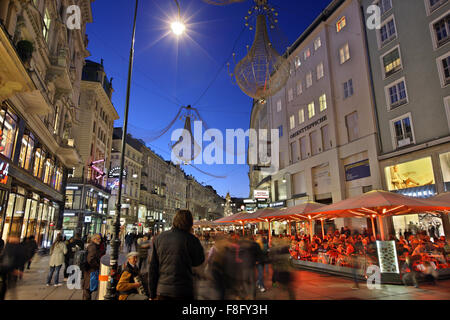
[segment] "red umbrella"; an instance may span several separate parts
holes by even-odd
[[[450,210],[450,203],[446,206],[441,202],[424,200],[410,197],[395,193],[379,190],[375,190],[370,192],[338,202],[322,208],[313,211],[313,213],[322,213],[329,217],[372,217],[370,218],[378,217],[382,222],[382,218],[388,216],[401,215],[425,212],[428,211],[443,211]],[[384,240],[384,233],[383,226],[381,222],[381,236]]]

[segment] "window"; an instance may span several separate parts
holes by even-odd
[[[299,161],[300,160],[299,153],[298,144],[299,142],[297,141],[295,141],[291,143],[291,157],[292,163],[295,163]]]
[[[295,59],[295,66],[297,70],[301,65],[301,60],[299,56],[296,56]]]
[[[391,121],[391,130],[393,130],[394,148],[398,148],[414,143],[414,139],[412,131],[412,124],[410,114],[397,118]]]
[[[281,124],[278,128],[279,133],[279,137],[282,137],[283,135],[283,127]]]
[[[60,109],[57,105],[56,108],[55,112],[54,127],[54,134],[56,134],[56,136],[59,132],[59,127],[60,113]]]
[[[97,132],[96,131],[96,123],[94,120],[93,127],[93,133]]]
[[[426,0],[429,7],[429,12],[431,13],[437,9],[444,4],[448,2],[448,0]]]
[[[348,43],[346,45],[342,47],[339,51],[340,57],[340,63],[342,64],[349,60],[350,58],[349,46]]]
[[[340,18],[336,24],[336,28],[337,32],[340,32],[346,25],[346,17],[344,16],[341,18]]]
[[[349,80],[343,84],[344,88],[344,98],[347,98],[353,95],[354,91],[353,90],[353,86],[352,79]]]
[[[314,47],[316,51],[321,47],[321,40],[319,36],[314,42]]]
[[[450,53],[445,53],[447,54],[443,56],[438,58],[437,60],[439,73],[442,87],[444,87],[449,84],[450,84]]]
[[[22,139],[22,143],[19,158],[19,165],[20,167],[26,169],[24,170],[28,170],[31,168],[31,164],[33,156],[35,141],[34,137],[30,132],[26,131]]]
[[[434,38],[435,38],[436,48],[438,48],[442,46],[448,42],[449,38],[450,28],[449,23],[450,25],[450,13],[443,18],[433,24]]]
[[[311,132],[310,136],[311,146],[311,153],[313,156],[321,152],[321,145],[319,137],[319,132],[320,131],[316,130],[312,132]]]
[[[331,142],[329,136],[329,129],[328,131],[329,125],[326,125],[321,128],[322,136],[322,140],[324,151],[331,149]]]
[[[291,130],[295,128],[295,118],[293,114],[291,117],[290,115],[290,128]]]
[[[314,102],[310,102],[312,103],[308,104],[308,111],[309,119],[310,119],[315,116],[315,109]]]
[[[10,159],[12,156],[12,154],[16,140],[18,121],[18,117],[14,114],[13,114],[11,109],[5,105],[3,105],[0,111],[0,124],[1,128],[0,135],[0,153],[6,157]]]
[[[305,122],[305,114],[304,109],[300,109],[299,112],[299,124],[303,124],[301,123]]]
[[[43,33],[44,39],[48,42],[49,38],[48,35],[49,37],[50,22],[51,24],[50,16],[47,8],[45,11],[43,25]]]
[[[392,8],[392,0],[381,0],[376,4],[380,7],[381,11],[382,16],[383,15]]]
[[[33,176],[40,179],[42,176],[46,154],[44,150],[40,147],[36,149],[34,159],[33,172]]]
[[[317,73],[317,80],[318,80],[322,78],[323,78],[324,74],[324,72],[323,63],[320,63],[317,67],[316,69]]]
[[[404,78],[403,78],[398,81],[388,86],[387,89],[388,105],[390,109],[391,110],[400,106],[408,102],[405,82]]]
[[[392,17],[391,19],[381,26],[380,31],[379,30],[380,34],[381,47],[382,46],[396,38],[396,29],[395,25],[394,20]]]
[[[306,136],[305,136],[300,139],[300,149],[301,159],[303,160],[307,158],[308,157],[307,148],[307,140]]]
[[[308,88],[312,86],[312,74],[313,73],[309,72],[306,77],[306,87]]]
[[[386,78],[390,76],[398,71],[402,69],[402,65],[401,61],[399,48],[397,47],[382,57],[384,76]]]
[[[326,94],[322,94],[324,95],[321,95],[319,99],[320,111],[321,112],[327,109],[327,107]]]
[[[299,81],[297,83],[297,95],[298,95],[302,94],[303,90],[302,83],[303,82]]]
[[[288,91],[288,100],[289,102],[293,101],[294,97],[293,93],[293,89],[291,87]]]
[[[278,100],[277,103],[277,112],[281,112],[282,108],[282,105],[281,100]]]
[[[53,175],[54,167],[54,162],[52,159],[48,158],[47,158],[45,162],[45,166],[43,180],[45,184],[50,184]]]
[[[306,60],[310,57],[311,53],[309,48],[305,50],[304,53],[304,59]]]
[[[349,142],[354,141],[359,137],[358,117],[357,113],[356,111],[346,116],[346,122],[348,137]]]

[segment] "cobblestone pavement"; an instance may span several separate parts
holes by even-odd
[[[382,285],[380,290],[369,290],[365,283],[360,283],[360,290],[352,290],[353,280],[309,271],[294,270],[293,274],[296,299],[301,300],[344,300],[348,299],[367,300],[377,299],[382,300],[450,300],[450,280],[439,280],[436,286],[423,284],[418,289],[411,286],[406,287],[401,285]],[[30,269],[25,271],[23,279],[18,281],[16,289],[7,291],[6,300],[82,300],[82,290],[69,290],[63,279],[62,269],[60,275],[60,281],[63,285],[59,287],[46,287],[46,278],[49,270],[48,265],[49,257],[36,255]],[[288,293],[280,288],[273,288],[271,281],[271,271],[265,274],[265,284],[268,289],[265,293],[257,292],[257,300],[288,300]],[[197,280],[198,294],[200,300],[211,299],[210,284],[204,280]],[[97,298],[95,293],[93,299]]]

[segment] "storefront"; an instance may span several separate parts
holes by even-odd
[[[0,113],[0,214],[1,227],[0,232],[2,239],[6,241],[9,236],[18,236],[22,241],[25,237],[34,236],[39,246],[49,247],[56,235],[61,205],[64,199],[62,192],[65,168],[60,160],[38,139],[36,135],[27,128],[26,122],[16,114],[9,104],[5,103],[1,106]]]

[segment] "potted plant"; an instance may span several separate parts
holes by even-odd
[[[28,62],[31,60],[33,51],[34,51],[34,46],[32,42],[27,40],[22,40],[17,43],[17,49],[19,56],[23,62]]]

